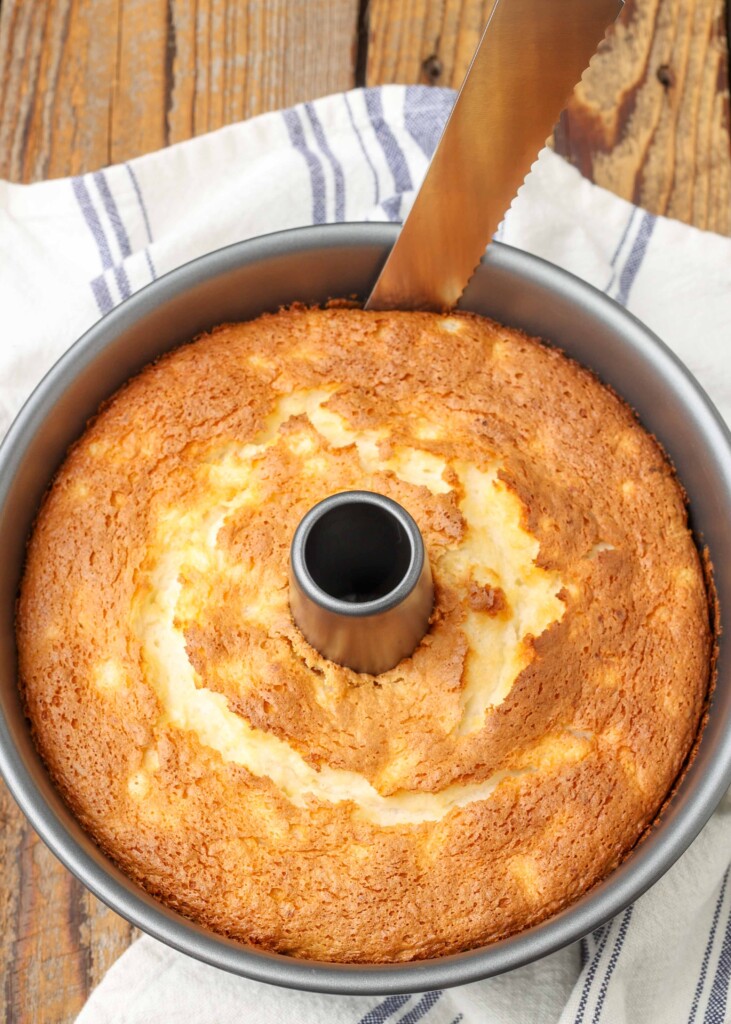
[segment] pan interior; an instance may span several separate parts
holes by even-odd
[[[0,536],[5,559],[0,581],[0,768],[15,798],[51,849],[96,894],[126,918],[176,948],[230,971],[270,983],[323,992],[358,994],[425,990],[468,982],[513,969],[577,939],[625,907],[660,876],[693,840],[731,782],[731,675],[725,641],[720,642],[717,685],[707,725],[694,762],[654,831],[615,873],[563,913],[515,938],[457,957],[391,967],[357,968],[305,963],[243,947],[204,931],[155,901],[131,883],[102,855],[59,798],[35,752],[17,691],[14,634],[15,601],[26,539],[43,493],[65,453],[97,406],[133,373],[165,351],[220,322],[247,319],[293,301],[320,303],[337,296],[367,295],[397,232],[394,225],[341,225],[280,233],[212,253],[154,282],[91,329],[45,378],[17,419],[0,450]],[[696,383],[657,339],[609,299],[547,263],[495,243],[466,291],[460,306],[541,336],[593,370],[636,409],[645,427],[656,435],[674,463],[689,496],[696,538],[710,552],[722,612],[731,602],[731,478],[731,449],[728,432]]]

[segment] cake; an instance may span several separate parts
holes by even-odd
[[[713,644],[704,574],[687,522],[683,491],[661,449],[617,396],[559,350],[476,315],[387,312],[294,307],[245,323],[223,325],[148,366],[105,404],[70,451],[44,499],[29,544],[17,618],[20,684],[36,744],[60,792],[86,830],[125,873],[164,903],[221,935],[296,957],[347,963],[404,962],[471,949],[516,933],[564,908],[613,870],[651,826],[690,755],[708,691]],[[432,570],[436,598],[427,633],[411,656],[380,676],[363,675],[327,660],[305,640],[290,616],[287,579],[291,537],[306,511],[327,495],[351,489],[373,490],[399,502],[419,525]]]

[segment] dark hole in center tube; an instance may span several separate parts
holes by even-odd
[[[379,599],[392,592],[407,574],[411,560],[411,546],[408,534],[397,518],[379,506],[360,502],[333,507],[312,525],[304,547],[304,561],[311,577],[318,587],[333,598],[353,603],[361,603]]]

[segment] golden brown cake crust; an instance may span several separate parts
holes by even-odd
[[[407,960],[463,950],[514,933],[571,902],[614,867],[653,820],[692,746],[708,684],[711,643],[707,597],[679,486],[657,445],[611,392],[560,352],[477,316],[292,309],[245,324],[225,325],[147,368],[108,403],[72,450],[45,499],[29,547],[18,617],[21,684],[37,744],[59,788],[86,828],[127,873],[164,901],[221,933],[293,955],[347,962]],[[306,510],[329,493],[362,486],[403,503],[422,531],[435,578],[436,604],[429,633],[412,657],[376,679],[330,664],[309,646],[292,623],[287,604],[287,556],[293,531]]]

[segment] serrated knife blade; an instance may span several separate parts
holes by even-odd
[[[622,0],[493,0],[483,35],[412,208],[366,304],[366,309],[449,309],[456,304],[513,199],[610,24],[621,10]]]

